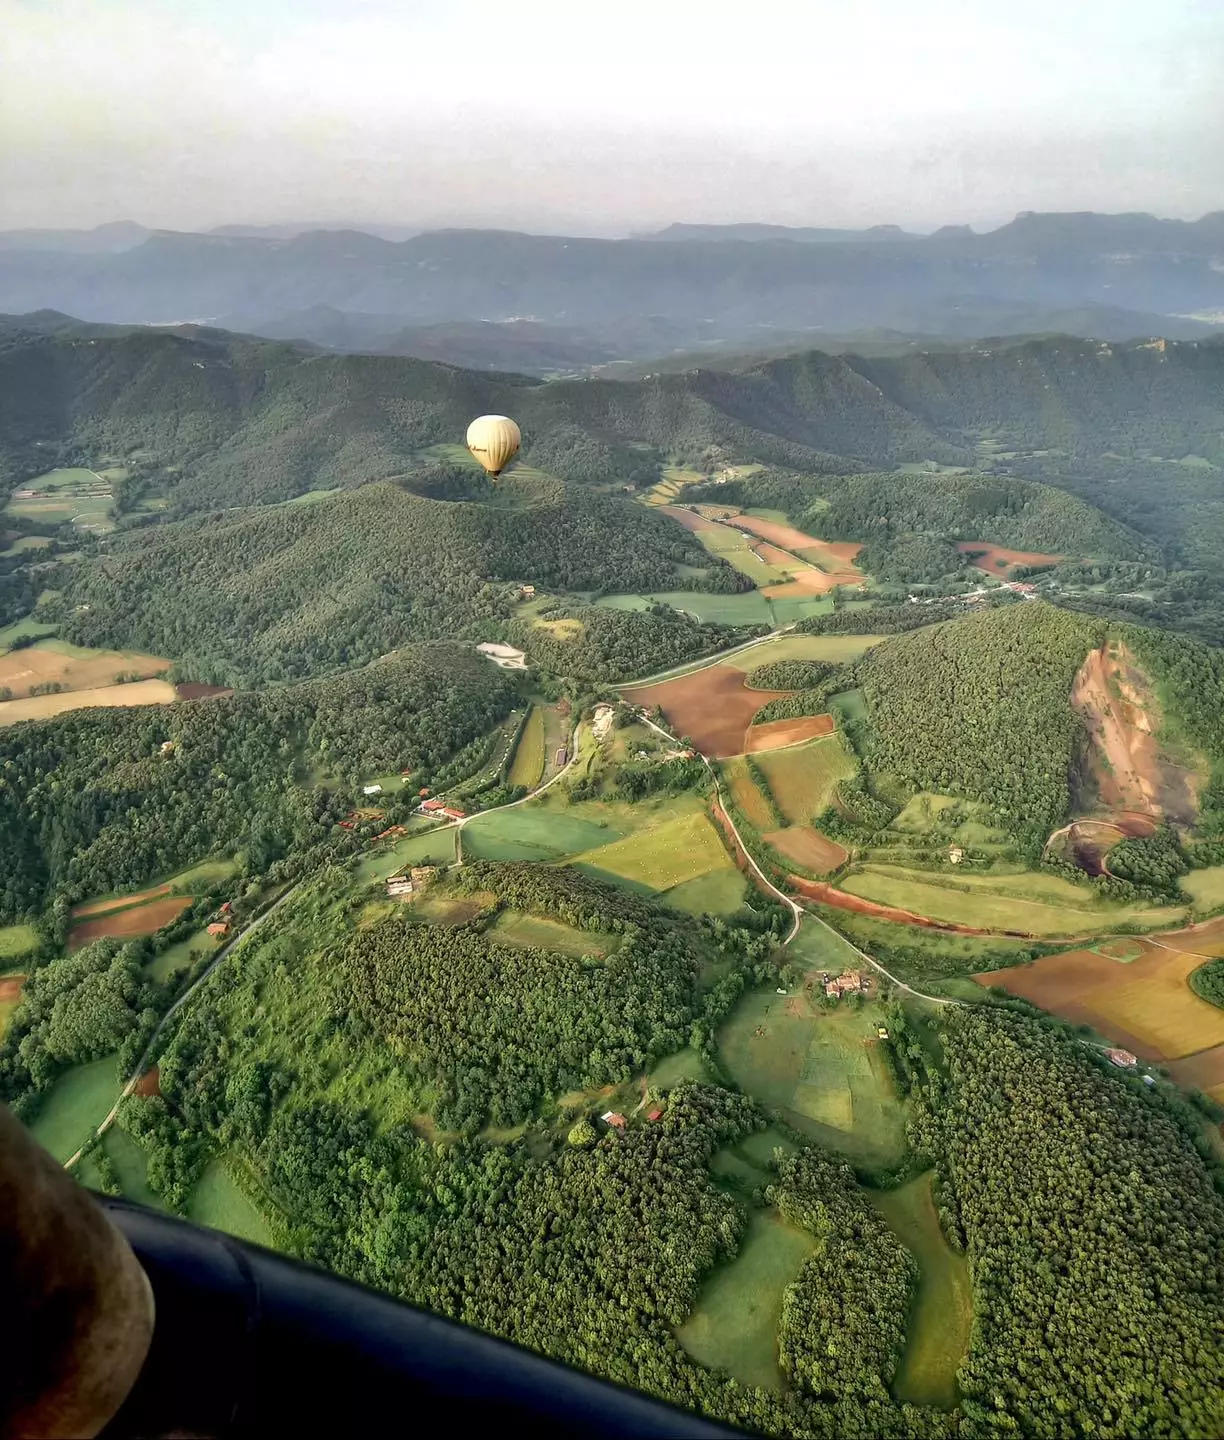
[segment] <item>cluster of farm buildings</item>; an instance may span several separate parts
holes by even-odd
[[[431,866],[413,867],[407,872],[389,878],[386,883],[386,893],[389,898],[410,899],[416,896],[432,882],[437,873],[437,867]]]

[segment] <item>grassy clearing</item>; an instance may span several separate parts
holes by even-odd
[[[1193,910],[1197,913],[1204,913],[1224,905],[1224,866],[1214,866],[1192,871],[1180,880],[1181,887],[1191,898]]]
[[[774,1211],[751,1213],[746,1238],[735,1260],[715,1271],[703,1288],[693,1312],[676,1334],[681,1344],[700,1364],[728,1371],[742,1383],[774,1391],[782,1389],[782,1376],[778,1367],[776,1341],[784,1293],[817,1245],[812,1235],[787,1224]]]
[[[155,957],[147,966],[148,975],[161,983],[174,975],[189,968],[199,958],[217,949],[217,941],[208,935],[207,930],[203,928],[186,938],[177,942]]]
[[[603,872],[618,875],[656,890],[667,890],[714,871],[734,868],[717,830],[702,811],[672,818],[626,838],[579,855],[576,859]]]
[[[95,898],[72,907],[71,915],[75,919],[81,919],[144,905],[158,898],[170,895],[195,895],[204,894],[236,873],[238,866],[234,858],[222,858],[206,861],[173,875],[161,882],[136,892],[128,892]]]
[[[757,591],[731,595],[691,591],[663,592],[653,596],[638,594],[606,595],[596,600],[595,605],[607,608],[629,610],[645,610],[650,603],[660,602],[693,615],[701,620],[735,626],[754,624],[772,625],[774,617],[768,601]]]
[[[841,888],[881,904],[897,907],[937,920],[979,928],[1041,937],[1074,936],[1091,929],[1110,930],[1128,924],[1150,927],[1168,925],[1183,917],[1185,910],[1093,903],[1093,893],[1065,883],[1075,895],[1064,898],[1030,898],[1044,895],[1049,881],[1058,883],[1058,877],[1033,875],[956,877],[957,889],[933,882],[922,872],[870,865],[841,879]]]
[[[859,657],[887,637],[875,635],[786,635],[765,643],[749,651],[728,658],[725,663],[749,672],[759,666],[787,660],[823,661],[834,664],[846,663]]]
[[[624,831],[607,824],[584,819],[563,810],[547,809],[533,804],[479,816],[463,828],[463,847],[465,856],[497,861],[520,860],[554,860],[590,851],[620,838]]]
[[[856,767],[839,732],[798,746],[755,754],[755,761],[765,775],[774,799],[785,818],[793,824],[805,825],[821,814],[830,802],[838,782],[853,775]]]
[[[668,1090],[685,1081],[703,1082],[709,1079],[705,1065],[699,1053],[691,1048],[686,1048],[661,1060],[647,1078],[649,1085],[664,1091]]]
[[[385,849],[380,849],[364,857],[357,863],[354,873],[358,883],[384,879],[406,866],[431,864],[440,865],[453,863],[455,859],[455,829],[445,828],[406,837]]]
[[[1028,960],[1031,952],[1024,944],[999,937],[979,937],[932,931],[924,927],[903,925],[869,916],[840,910],[834,914],[837,926],[869,954],[878,954],[889,970],[905,982],[916,985],[950,977],[968,977],[980,972],[1017,965]]]
[[[36,949],[39,942],[37,933],[31,924],[20,923],[0,928],[0,963],[18,959]]]
[[[0,628],[0,653],[7,652],[15,641],[29,637],[39,638],[54,635],[59,626],[36,621],[32,616],[27,616],[6,626]]]
[[[120,1087],[116,1058],[112,1055],[91,1063],[74,1067],[59,1078],[46,1095],[36,1118],[30,1128],[37,1141],[59,1161],[64,1162],[85,1142],[105,1117],[118,1097]]]
[[[188,1214],[193,1221],[258,1244],[270,1245],[272,1238],[270,1230],[263,1218],[238,1187],[221,1161],[215,1159],[207,1168],[189,1201]]]
[[[897,1094],[890,1066],[875,1033],[884,1018],[884,1007],[874,1002],[854,1007],[844,1002],[825,1012],[799,992],[779,996],[770,985],[745,995],[719,1036],[719,1050],[727,1069],[740,1087],[780,1113],[796,1129],[864,1163],[890,1168],[901,1162],[906,1152],[902,1103]]]
[[[968,1345],[972,1320],[972,1302],[967,1260],[949,1247],[941,1231],[932,1196],[932,1173],[928,1173],[893,1191],[872,1193],[871,1198],[895,1233],[919,1261],[920,1273],[918,1288],[907,1328],[906,1344],[893,1386],[894,1394],[902,1402],[953,1409],[958,1401],[956,1373]]]
[[[619,937],[604,932],[582,930],[552,919],[507,909],[501,913],[489,932],[490,936],[501,944],[523,948],[536,948],[580,957],[592,955],[603,958],[615,951],[619,944]]]
[[[793,598],[784,598],[776,596],[769,600],[775,625],[781,627],[815,615],[832,613],[833,603],[829,596],[817,596]]]
[[[50,537],[37,535],[24,535],[19,537],[7,548],[0,552],[0,558],[13,558],[31,552],[49,547],[51,543]]]
[[[665,892],[661,899],[670,907],[695,916],[704,914],[731,915],[743,908],[746,882],[742,874],[734,868],[722,868],[683,883]]]
[[[508,777],[511,784],[521,785],[529,789],[534,788],[543,776],[546,757],[544,711],[536,704],[531,709],[517,745]]]
[[[149,1186],[147,1178],[147,1155],[133,1138],[118,1125],[112,1125],[103,1138],[102,1147],[112,1164],[124,1197],[153,1208],[166,1209],[164,1202]]]

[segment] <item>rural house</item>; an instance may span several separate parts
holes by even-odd
[[[386,884],[386,893],[389,898],[400,898],[413,895],[415,887],[411,878],[404,876],[396,876],[389,879]]]
[[[848,971],[835,978],[826,980],[824,986],[826,996],[837,999],[846,994],[855,993],[865,993],[867,985],[861,973],[857,971]]]
[[[377,783],[363,786],[362,791],[363,795],[370,796],[382,793],[382,785]]]
[[[209,936],[216,938],[224,937],[229,932],[229,926],[227,922],[221,921],[217,921],[210,923],[207,927],[207,932]]]
[[[616,1112],[609,1111],[604,1113],[601,1118],[608,1126],[621,1132],[625,1130],[627,1123],[626,1119],[623,1114]]]
[[[1120,1068],[1132,1068],[1138,1065],[1137,1057],[1129,1051],[1119,1048],[1109,1048],[1105,1052],[1111,1063]]]

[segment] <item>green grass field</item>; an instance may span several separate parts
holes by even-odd
[[[709,1079],[705,1065],[699,1053],[691,1048],[686,1048],[659,1061],[648,1077],[649,1085],[664,1091],[668,1090],[685,1081],[704,1082]]]
[[[148,964],[147,971],[150,976],[161,983],[180,971],[188,969],[199,957],[217,949],[217,942],[209,935],[204,927],[186,938],[171,945]]]
[[[665,892],[661,898],[670,907],[692,915],[710,914],[717,915],[731,915],[743,908],[746,882],[742,874],[735,868],[728,866],[684,882]]]
[[[1186,916],[1184,908],[1094,903],[1094,893],[1057,877],[1026,872],[1012,875],[973,875],[957,873],[946,885],[932,882],[943,877],[897,867],[868,865],[838,881],[845,891],[931,918],[987,930],[1008,931],[1037,936],[1075,936],[1091,930],[1112,930],[1129,923],[1148,928],[1169,925]],[[953,883],[966,889],[949,888]]]
[[[700,1364],[729,1371],[741,1383],[775,1391],[782,1389],[782,1376],[777,1363],[777,1332],[781,1317],[783,1295],[817,1245],[813,1236],[786,1223],[773,1211],[754,1211],[750,1216],[748,1230],[738,1255],[732,1262],[716,1270],[705,1283],[693,1312],[676,1333],[681,1344]]]
[[[451,864],[455,859],[455,829],[446,827],[421,834],[407,836],[385,849],[381,848],[362,858],[355,867],[355,877],[362,882],[384,879],[408,865]]]
[[[84,527],[109,529],[113,499],[107,479],[81,467],[54,470],[18,486],[13,490],[32,489],[41,493],[36,497],[27,499],[11,498],[6,506],[7,514],[53,521],[75,520]],[[105,490],[104,494],[91,493]]]
[[[524,948],[536,948],[580,957],[591,955],[604,957],[615,951],[619,944],[619,937],[600,931],[585,931],[552,919],[511,910],[501,912],[488,935],[501,944]]]
[[[188,1217],[194,1221],[245,1240],[264,1245],[271,1245],[271,1233],[264,1219],[238,1187],[221,1160],[214,1160],[209,1164],[188,1203]]]
[[[5,627],[0,627],[0,653],[7,652],[16,640],[31,637],[38,639],[54,635],[58,628],[57,625],[38,622],[31,616],[26,616],[21,619]]]
[[[533,705],[518,742],[508,776],[510,783],[531,789],[538,785],[543,774],[545,762],[545,734],[544,713],[539,705]]]
[[[0,963],[18,959],[34,950],[38,944],[38,936],[33,926],[29,924],[21,923],[0,928]]]
[[[110,1161],[124,1196],[133,1201],[157,1209],[166,1209],[164,1201],[149,1186],[147,1178],[147,1157],[145,1152],[129,1134],[117,1124],[111,1126],[104,1135],[101,1147]],[[96,1188],[99,1178],[91,1156],[85,1156],[79,1166],[78,1177],[81,1182]]]
[[[972,1302],[967,1260],[950,1248],[942,1234],[932,1196],[932,1173],[927,1173],[892,1191],[871,1193],[871,1199],[893,1230],[920,1263],[919,1285],[907,1328],[907,1341],[893,1386],[895,1397],[902,1402],[953,1409],[958,1399],[956,1373],[968,1346],[972,1319]]]
[[[562,809],[549,809],[531,804],[476,817],[463,829],[463,850],[466,857],[498,861],[519,860],[555,860],[593,850],[619,839],[623,832],[612,826],[581,818]]]
[[[766,777],[771,792],[784,817],[793,824],[809,824],[830,804],[838,781],[854,775],[856,767],[840,734],[836,732],[802,745],[774,751],[756,753],[753,758]]]
[[[1180,886],[1191,898],[1194,911],[1202,913],[1224,905],[1224,866],[1215,866],[1192,871],[1181,879]]]
[[[883,1020],[885,1008],[872,1002],[855,1009],[843,1002],[830,1011],[812,1010],[800,994],[778,995],[767,985],[745,996],[719,1035],[719,1052],[734,1081],[797,1129],[863,1163],[890,1169],[901,1162],[906,1152],[902,1107],[887,1059],[875,1034]]]
[[[120,1087],[116,1060],[113,1055],[91,1063],[74,1067],[57,1080],[45,1097],[38,1114],[30,1128],[37,1141],[60,1162],[70,1157],[88,1138],[105,1117],[118,1097]]]
[[[11,558],[40,549],[47,548],[51,543],[50,536],[26,535],[18,538],[7,548],[0,552],[0,558]]]
[[[731,595],[692,591],[662,592],[652,596],[633,594],[601,596],[594,604],[605,608],[643,610],[654,600],[696,616],[702,621],[732,625],[773,624],[773,617],[769,602],[757,591]]]
[[[598,848],[592,848],[575,857],[578,862],[657,890],[666,890],[718,870],[734,868],[717,830],[702,811],[680,815],[639,831],[633,835]]]
[[[782,627],[814,615],[831,613],[833,609],[833,602],[828,596],[822,597],[794,598],[788,599],[773,598],[769,602],[773,615],[775,626]]]
[[[821,923],[813,916],[803,918],[800,930],[785,952],[786,957],[793,962],[811,968],[835,972],[859,967],[862,962],[851,944],[833,929]]]
[[[726,660],[727,664],[747,672],[759,666],[787,660],[825,661],[836,665],[856,659],[887,637],[871,635],[800,635],[782,636]]]

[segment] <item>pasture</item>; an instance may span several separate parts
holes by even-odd
[[[167,896],[145,903],[112,910],[74,925],[68,936],[68,949],[74,950],[97,939],[110,936],[124,939],[150,935],[161,929],[193,904],[192,896]]]
[[[110,479],[122,472],[115,471],[102,475],[85,468],[65,468],[54,470],[15,487],[5,511],[12,515],[54,522],[72,521],[87,529],[110,529],[113,498]]]
[[[600,931],[582,930],[553,919],[512,910],[503,910],[488,933],[491,938],[501,944],[518,948],[531,948],[581,957],[588,956],[606,957],[619,946],[619,937]]]
[[[943,923],[1014,935],[1052,938],[1079,936],[1094,930],[1103,932],[1130,924],[1151,928],[1177,921],[1186,912],[1171,908],[1094,902],[1093,893],[1054,877],[1027,872],[1017,875],[973,875],[957,873],[954,879],[939,872],[934,873],[880,865],[865,865],[840,879],[841,890],[883,906],[899,909]],[[1050,882],[1065,883],[1072,894],[1054,896]]]
[[[518,741],[508,775],[509,783],[532,789],[538,784],[544,772],[545,760],[545,737],[544,714],[539,705],[533,705]]]
[[[745,995],[718,1036],[719,1052],[730,1075],[741,1088],[777,1112],[793,1127],[863,1163],[892,1169],[906,1154],[902,1101],[898,1096],[890,1064],[875,1033],[884,1016],[884,1006],[871,1002],[854,1007],[844,1001],[825,1011],[802,990],[779,996],[771,984]]]
[[[1171,948],[1164,936],[1160,944],[1142,941],[1144,955],[1126,962],[1104,956],[1097,950],[1081,949],[1043,957],[1030,964],[976,975],[975,979],[983,986],[998,986],[1072,1022],[1086,1024],[1147,1060],[1159,1062],[1183,1058],[1224,1044],[1224,1010],[1199,997],[1188,985],[1189,974],[1203,963],[1203,954]],[[1183,937],[1187,943],[1194,939],[1192,933]]]
[[[205,1170],[188,1203],[188,1217],[195,1222],[257,1244],[270,1245],[272,1240],[271,1231],[262,1216],[241,1191],[221,1160],[213,1160]]]
[[[60,1162],[67,1160],[88,1138],[105,1117],[118,1097],[120,1087],[116,1056],[111,1056],[70,1069],[56,1080],[44,1097],[36,1117],[29,1127],[35,1139]]]
[[[695,916],[705,914],[726,916],[734,914],[744,907],[745,879],[737,869],[728,866],[684,882],[665,892],[661,898],[669,907]]]
[[[630,836],[584,852],[575,857],[576,863],[611,876],[618,876],[657,891],[667,890],[715,871],[734,868],[716,828],[702,811],[677,816],[640,830]]]
[[[824,875],[846,863],[848,851],[813,828],[802,826],[789,826],[763,834],[763,840],[787,860],[814,874]]]
[[[472,858],[501,861],[514,860],[555,860],[589,851],[619,839],[623,832],[606,823],[601,824],[558,809],[548,809],[535,803],[477,816],[463,827],[463,855]]]
[[[1179,881],[1181,889],[1191,897],[1192,908],[1195,913],[1204,913],[1212,911],[1224,905],[1224,866],[1216,866],[1192,870]]]
[[[164,680],[151,679],[124,684],[0,701],[0,727],[28,720],[44,719],[81,708],[109,708],[173,703],[177,698],[174,687]]]
[[[39,941],[37,933],[32,925],[24,923],[0,927],[0,970],[9,961],[20,958],[37,948]]]
[[[732,757],[723,763],[721,770],[735,800],[750,825],[761,832],[774,829],[775,823],[768,799],[762,794],[751,774],[743,757]]]
[[[638,686],[623,687],[621,693],[628,703],[652,708],[658,705],[677,734],[691,738],[697,748],[710,757],[723,758],[742,753],[747,729],[753,715],[769,701],[789,693],[785,691],[748,690],[744,683],[744,671],[729,664],[720,663],[674,679]],[[757,654],[757,646],[746,654]]]
[[[0,657],[0,687],[8,690],[15,700],[28,696],[32,688],[48,684],[57,684],[67,691],[88,690],[114,685],[123,674],[146,679],[159,675],[170,667],[171,660],[133,652],[98,650],[80,647],[58,639],[43,639],[34,644]]]
[[[806,1259],[816,1250],[816,1240],[810,1233],[788,1224],[774,1211],[753,1210],[750,1215],[747,1231],[736,1259],[716,1269],[703,1286],[692,1313],[676,1333],[681,1345],[696,1361],[710,1368],[726,1370],[742,1383],[777,1392],[782,1389],[783,1379],[777,1360],[777,1337],[785,1289],[794,1281]]]
[[[645,610],[650,604],[660,602],[695,616],[701,621],[737,626],[756,624],[771,625],[774,619],[769,602],[756,590],[738,594],[720,594],[692,591],[662,592],[653,595],[637,594],[617,594],[600,596],[594,603],[598,607],[626,610]]]
[[[54,634],[59,626],[55,624],[49,624],[37,621],[32,615],[28,615],[0,629],[0,654],[6,653],[17,640],[32,637],[37,639]]]
[[[147,1155],[137,1142],[117,1123],[108,1129],[102,1140],[102,1148],[110,1160],[123,1195],[129,1199],[153,1208],[166,1210],[166,1204],[147,1183]],[[85,1157],[81,1164],[81,1176],[84,1181],[88,1173],[89,1157]]]
[[[729,657],[722,663],[748,672],[760,666],[789,660],[822,661],[833,664],[847,663],[858,658],[869,649],[880,643],[887,637],[879,635],[814,635],[792,634],[777,637],[753,648]]]
[[[907,1326],[906,1343],[892,1387],[895,1397],[904,1403],[933,1406],[950,1411],[959,1399],[956,1374],[968,1346],[972,1321],[972,1301],[967,1259],[953,1251],[942,1234],[932,1195],[933,1174],[929,1172],[892,1191],[870,1192],[871,1200],[893,1231],[919,1262],[919,1282]]]
[[[832,799],[838,782],[853,775],[857,769],[840,735],[835,733],[806,744],[755,754],[755,759],[783,816],[792,824],[807,824],[823,812]]]
[[[456,830],[452,827],[441,827],[422,833],[410,834],[385,849],[380,848],[359,860],[354,869],[355,878],[360,882],[383,880],[409,865],[448,865],[455,862],[456,854]]]
[[[151,977],[160,982],[188,968],[203,956],[211,953],[217,949],[217,941],[208,934],[206,928],[202,928],[190,936],[169,946],[148,963],[147,970]]]

